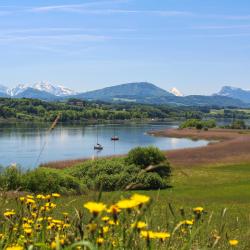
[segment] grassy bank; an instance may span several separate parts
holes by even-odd
[[[136,221],[139,216],[139,220],[145,222],[148,226],[147,228],[155,232],[169,232],[172,238],[167,238],[163,240],[150,239],[150,244],[148,247],[146,238],[137,233],[133,234],[133,242],[128,249],[212,249],[249,249],[250,225],[250,195],[248,190],[250,189],[250,163],[234,165],[217,165],[192,168],[181,168],[173,169],[173,174],[171,182],[172,188],[159,191],[144,191],[136,192],[150,197],[152,201],[150,207],[146,206],[140,216],[134,212],[127,214],[125,217],[128,223]],[[50,213],[50,216],[57,219],[62,217],[61,212],[68,212],[72,223],[72,229],[79,235],[78,229],[74,226],[78,219],[76,211],[80,211],[83,224],[88,225],[91,216],[83,206],[86,202],[99,200],[108,205],[113,204],[123,198],[130,198],[136,191],[123,192],[119,191],[111,192],[102,192],[101,197],[99,192],[91,191],[80,196],[65,196],[56,201],[57,205],[56,209]],[[124,222],[120,221],[120,226],[114,226],[108,225],[110,229],[115,227],[114,232],[117,232],[115,239],[121,242],[116,247],[107,245],[111,240],[110,235],[103,236],[104,242],[99,247],[99,249],[121,249],[123,235],[121,229]],[[12,192],[12,198],[5,200],[5,204],[1,206],[1,213],[2,215],[6,208],[18,208],[13,198],[14,194]],[[197,220],[193,211],[194,207],[201,207],[205,209],[202,215],[202,220]],[[178,225],[183,221],[194,219],[194,224],[187,227]],[[234,239],[238,240],[238,245],[233,247],[229,243],[229,239]],[[88,236],[88,240],[96,244],[97,235],[93,236]],[[128,236],[131,228],[127,225],[126,232]],[[84,227],[86,237],[88,229]],[[120,215],[119,220],[122,220],[122,215]]]

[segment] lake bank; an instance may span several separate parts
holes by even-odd
[[[190,138],[195,140],[206,139],[204,140],[217,141],[206,146],[195,148],[174,150],[166,151],[166,155],[173,166],[180,167],[193,167],[203,165],[221,164],[246,163],[250,162],[250,130],[245,130],[215,129],[211,129],[207,131],[202,131],[194,129],[167,129],[165,130],[149,132],[155,136],[160,136],[172,138]]]

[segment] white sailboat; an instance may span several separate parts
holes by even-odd
[[[96,126],[97,130],[96,129],[97,133],[97,142],[95,146],[94,144],[94,150],[103,150],[103,146],[98,142],[98,125]]]

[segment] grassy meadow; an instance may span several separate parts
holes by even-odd
[[[118,200],[131,197],[133,194],[138,193],[150,197],[151,202],[144,204],[141,209],[135,209],[127,210],[119,215],[120,224],[113,228],[113,225],[108,225],[113,234],[105,234],[98,237],[96,232],[92,234],[88,232],[88,226],[84,227],[87,233],[85,233],[86,241],[92,243],[89,249],[193,249],[250,249],[250,170],[250,164],[246,163],[242,163],[237,165],[226,165],[222,164],[218,165],[183,168],[181,167],[173,167],[171,182],[172,188],[162,190],[148,191],[126,191],[104,192],[102,193],[91,191],[79,196],[64,196],[56,201],[57,206],[51,213],[51,217],[60,218],[62,212],[68,212],[71,219],[74,232],[78,231],[76,224],[80,213],[83,225],[88,225],[94,220],[100,229],[104,227],[101,215],[94,219],[91,219],[91,214],[82,205],[89,201],[100,201],[108,205],[115,204]],[[17,204],[13,197],[16,194],[9,194],[12,198],[2,198],[1,215],[8,208],[16,209]],[[54,249],[88,249],[87,245],[85,246],[79,244],[77,248],[70,245],[62,245],[58,243]],[[147,228],[133,230],[129,225],[137,221],[144,222],[147,224]],[[200,207],[204,209],[198,220],[193,208]],[[151,234],[152,232],[163,232],[163,238],[158,238]],[[133,240],[129,243],[124,238],[124,232],[132,237]],[[78,232],[75,236],[76,241],[83,242]],[[42,249],[50,249],[52,242]],[[65,237],[69,237],[70,233],[64,233]],[[184,221],[188,221],[191,225],[186,225]],[[149,233],[143,236],[143,232]],[[56,233],[52,238],[56,239]],[[171,235],[166,237],[166,233]]]

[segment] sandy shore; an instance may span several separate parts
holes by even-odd
[[[153,135],[158,136],[163,136],[175,138],[180,138],[203,139],[217,141],[216,143],[211,143],[207,146],[195,148],[166,151],[166,154],[170,161],[173,166],[180,167],[193,167],[202,165],[219,164],[242,163],[250,163],[250,131],[237,130],[221,129],[211,129],[207,131],[199,131],[195,129],[166,129],[168,130],[161,131],[149,132]]]

